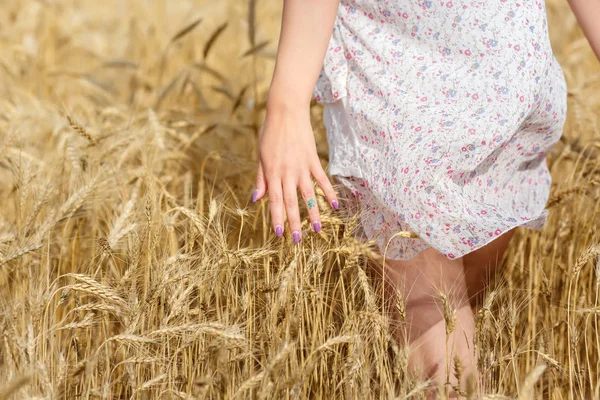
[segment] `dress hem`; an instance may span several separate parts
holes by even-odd
[[[415,257],[424,250],[434,248],[448,259],[453,260],[459,259],[464,256],[484,247],[500,237],[507,232],[515,228],[521,227],[537,231],[541,231],[544,227],[549,216],[548,211],[545,207],[541,212],[530,218],[519,221],[512,224],[508,224],[503,227],[498,227],[500,233],[496,234],[492,237],[483,235],[479,237],[480,243],[464,251],[457,250],[447,253],[442,251],[422,236],[406,222],[408,229],[420,236],[416,238],[393,237],[394,233],[391,234],[392,240],[415,240],[420,242],[427,247],[412,247],[411,257],[398,257],[384,256],[388,260],[407,261]],[[364,242],[369,241],[373,241],[377,246],[382,257],[390,239],[384,239],[368,234],[363,225],[363,221],[361,217],[360,222],[360,231],[358,239]],[[352,192],[356,189],[352,183],[345,180],[349,175],[332,173],[344,187]],[[352,200],[362,203],[361,199],[353,196]],[[334,166],[331,171],[338,171],[338,168]],[[394,248],[393,241],[389,248]]]
[[[541,231],[547,219],[547,213],[544,211],[534,218],[519,222],[501,230],[501,232],[488,240],[484,239],[481,239],[481,243],[465,252],[446,253],[442,252],[436,247],[432,245],[420,236],[417,238],[412,238],[412,240],[420,240],[426,243],[428,247],[418,250],[414,250],[412,257],[396,258],[385,256],[385,260],[408,261],[419,255],[423,251],[433,248],[450,260],[455,260],[459,259],[484,247],[500,237],[509,231],[515,228],[523,227],[523,228],[537,231]],[[382,249],[378,239],[369,238],[367,233],[365,232],[365,236],[370,241],[374,240],[379,248],[381,256],[383,257],[384,250],[389,240],[385,242]],[[543,219],[542,227],[538,228],[531,226],[527,226],[528,223],[539,221],[541,219]],[[452,256],[447,255],[452,253]]]
[[[538,232],[542,230],[546,223],[548,216],[547,210],[545,208],[538,216],[511,225],[507,228],[501,230],[501,232],[488,240],[483,239],[481,244],[469,249],[469,251],[462,253],[452,253],[454,257],[449,257],[448,254],[441,252],[434,246],[431,245],[419,235],[419,239],[423,240],[429,247],[425,249],[416,251],[412,257],[401,259],[396,259],[389,257],[384,257],[387,259],[407,261],[415,257],[421,252],[430,248],[434,248],[443,255],[450,260],[454,260],[459,259],[484,247],[499,238],[510,230],[521,227],[527,229],[533,230]],[[540,227],[528,226],[531,223],[540,221],[540,219],[544,221],[540,223]]]

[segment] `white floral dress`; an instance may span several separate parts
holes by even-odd
[[[551,183],[545,155],[562,135],[566,114],[567,86],[563,72],[551,49],[544,0],[431,1],[409,0],[341,0],[323,67],[314,91],[316,101],[324,103],[324,120],[330,152],[329,174],[341,183],[361,206],[361,237],[375,240],[388,259],[410,259],[423,250],[433,246],[451,260],[480,248],[516,225],[541,230],[547,219],[546,205]],[[393,235],[406,230],[415,232],[420,238],[406,238]]]

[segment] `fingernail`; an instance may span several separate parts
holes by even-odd
[[[275,230],[278,237],[281,237],[283,233],[283,229],[281,225],[276,225],[276,226]]]
[[[315,231],[316,232],[320,232],[321,228],[321,225],[319,221],[315,221],[314,223],[313,221],[313,227]]]
[[[339,208],[339,205],[337,200],[335,198],[331,203],[333,208],[336,210],[340,209]]]
[[[256,200],[258,193],[258,189],[255,189],[253,192],[252,197],[252,201],[253,203],[257,201]]]
[[[298,231],[294,231],[292,235],[293,239],[295,243],[299,243],[301,240],[300,233]]]

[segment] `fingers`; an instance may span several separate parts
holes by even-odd
[[[339,205],[335,191],[331,183],[323,169],[319,160],[318,159],[311,165],[311,172],[315,180],[319,186],[323,191],[329,203],[335,210],[339,210]]]
[[[271,212],[271,218],[274,230],[279,238],[283,235],[284,218],[283,209],[283,196],[281,182],[280,178],[275,177],[270,180],[268,185],[269,187],[268,196],[269,204],[269,208]]]
[[[306,206],[313,229],[318,233],[321,229],[321,220],[311,176],[312,175],[323,192],[332,208],[338,211],[339,207],[336,193],[328,177],[317,159],[310,167],[310,173],[299,181],[290,177],[283,179],[273,171],[269,174],[263,166],[263,162],[259,159],[256,181],[256,187],[252,195],[252,201],[256,202],[268,194],[269,205],[273,227],[277,236],[283,236],[284,228],[284,219],[286,214],[294,242],[299,243],[302,237],[300,212],[298,203],[297,188],[300,187],[301,194]]]
[[[252,202],[255,202],[263,197],[267,189],[267,185],[261,160],[259,158],[258,166],[258,170],[256,180],[256,187],[252,195]]]
[[[301,193],[306,205],[309,214],[309,218],[315,232],[319,232],[321,228],[320,216],[312,182],[311,176],[306,176],[300,183],[300,187]]]
[[[299,243],[301,240],[301,224],[298,203],[296,182],[292,179],[286,179],[283,185],[283,199],[289,226],[292,233],[292,237],[295,243]]]

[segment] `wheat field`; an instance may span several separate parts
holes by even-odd
[[[419,381],[407,368],[407,349],[394,343],[376,285],[365,266],[380,259],[371,243],[361,243],[352,237],[358,219],[331,212],[321,192],[319,200],[324,230],[314,234],[303,209],[304,240],[296,247],[287,232],[282,241],[271,230],[267,200],[250,203],[256,169],[257,132],[264,115],[265,98],[276,51],[282,1],[272,0],[104,0],[3,0],[0,4],[0,376],[0,399],[136,399],[325,398],[423,399],[427,383]],[[549,0],[547,5],[551,42],[569,84],[568,115],[563,137],[548,156],[553,182],[548,223],[542,232],[520,229],[513,239],[503,267],[477,316],[476,357],[481,380],[464,393],[468,399],[600,399],[600,234],[598,230],[600,189],[600,67],[565,1]],[[324,167],[327,163],[327,146],[319,104],[311,108],[317,145]]]

